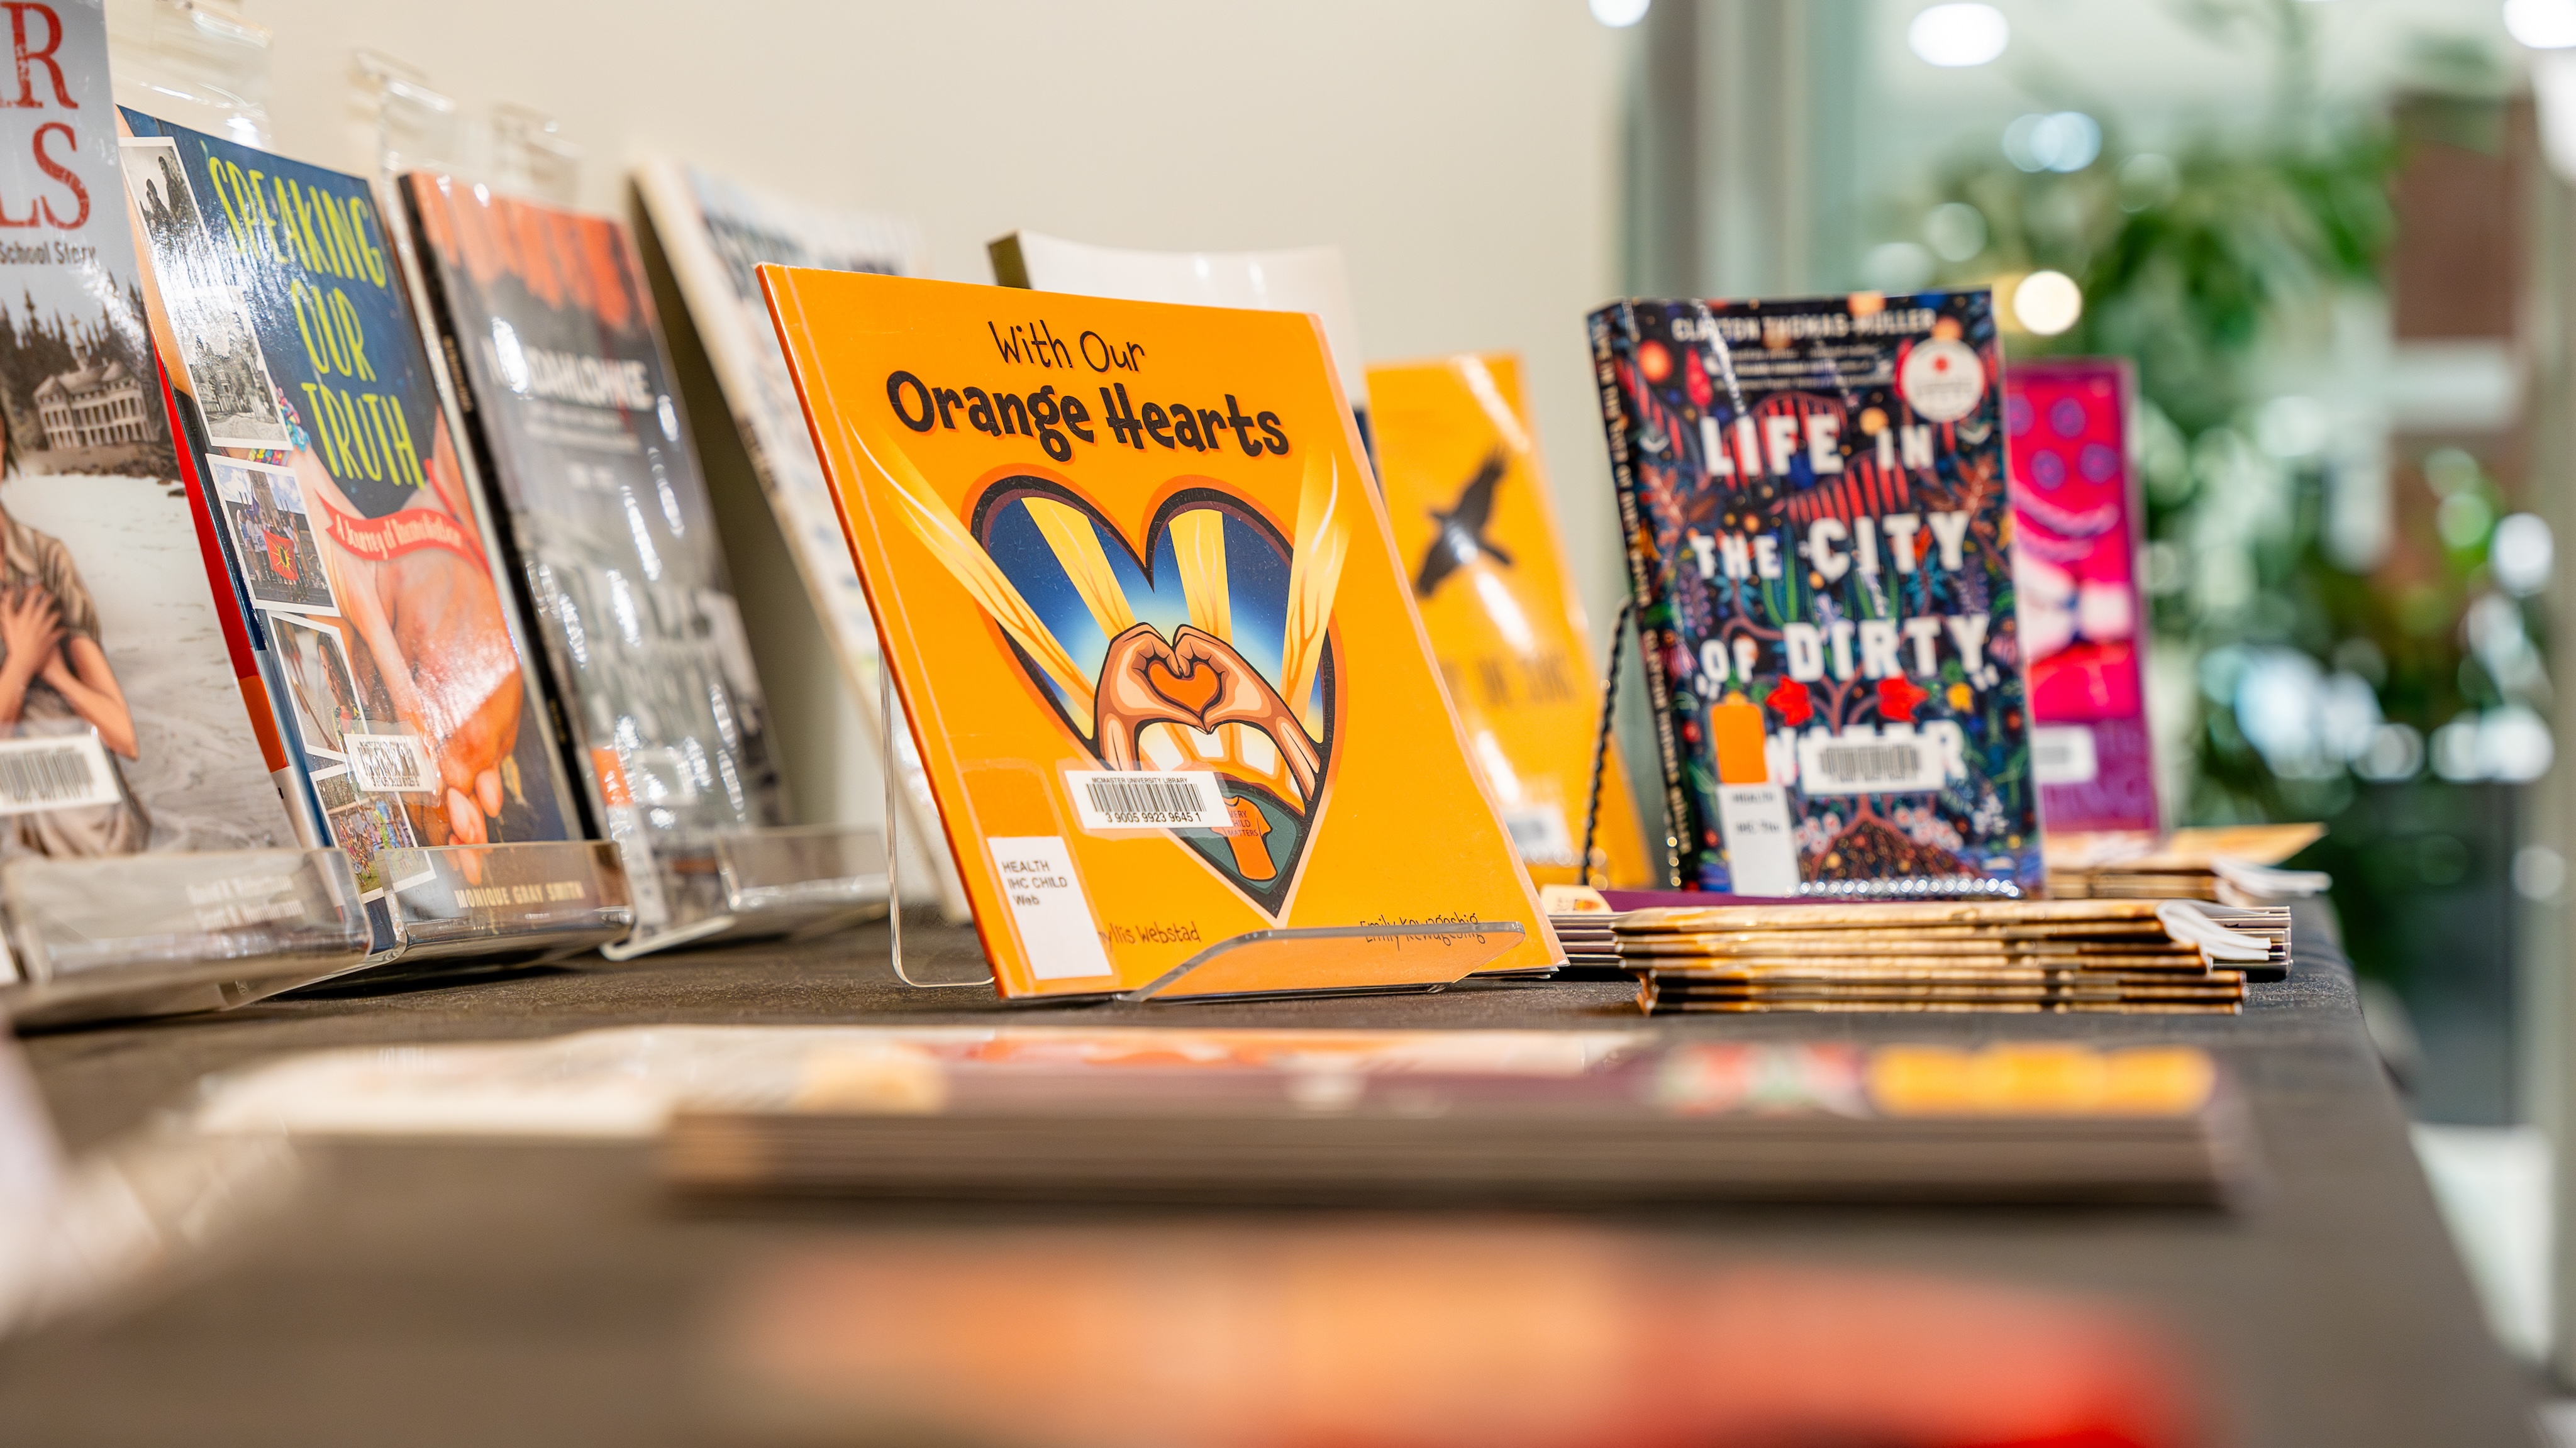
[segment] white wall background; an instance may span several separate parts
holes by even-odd
[[[275,32],[268,110],[281,153],[353,169],[373,164],[352,117],[352,52],[367,46],[407,63],[476,118],[500,102],[547,110],[586,152],[582,204],[627,215],[626,166],[645,153],[666,153],[813,201],[910,215],[925,229],[933,276],[989,282],[983,243],[1018,226],[1106,244],[1167,249],[1231,249],[1329,243],[1345,248],[1369,356],[1386,360],[1456,350],[1511,349],[1524,357],[1543,445],[1596,632],[1605,631],[1622,588],[1616,522],[1584,351],[1583,314],[1616,293],[1617,126],[1623,37],[1590,20],[1582,0],[1302,0],[1298,3],[1185,3],[1181,0],[957,0],[900,6],[861,0],[750,0],[723,6],[642,0],[242,0],[241,15]]]

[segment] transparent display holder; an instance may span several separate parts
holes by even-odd
[[[886,915],[895,897],[886,835],[870,826],[830,825],[780,827],[720,834],[697,843],[654,840],[647,846],[632,836],[620,841],[637,898],[634,930],[602,946],[602,954],[617,962],[680,946],[782,937],[802,939],[827,934]]]
[[[557,120],[545,111],[504,102],[491,108],[488,121],[491,178],[495,187],[570,208],[576,202],[582,150],[565,137]]]
[[[270,144],[269,118],[265,106],[270,71],[271,31],[244,18],[237,0],[113,0],[106,6],[115,99],[121,104],[246,145],[265,148]]]
[[[372,944],[369,919],[345,852],[332,848],[153,854],[93,859],[20,858],[0,871],[7,923],[7,959],[0,959],[0,1011],[22,1029],[232,1008],[360,968]]]
[[[381,174],[391,176],[415,167],[443,168],[455,162],[463,130],[456,101],[428,85],[420,68],[382,51],[362,47],[351,53],[348,123],[356,154],[371,158]]]
[[[1247,932],[1213,944],[1150,983],[1119,993],[1043,995],[1011,1003],[1042,1006],[1117,1002],[1131,1004],[1436,992],[1478,973],[1522,943],[1526,930],[1516,922],[1461,922],[1279,928]],[[906,726],[894,703],[890,668],[879,671],[886,790],[882,888],[888,903],[890,967],[902,985],[920,990],[994,986],[989,964],[977,949],[973,964],[982,974],[962,979],[915,979],[908,967],[897,877],[901,831],[900,771],[894,741]],[[1286,988],[1275,983],[1285,972],[1294,972],[1308,983]],[[933,963],[951,970],[964,962],[945,952]]]
[[[629,934],[636,923],[629,883],[614,846],[600,841],[575,841],[391,848],[376,855],[374,866],[386,882],[379,939],[389,927],[391,944],[369,957],[370,976],[381,979],[385,967],[444,966],[464,958],[491,967],[539,965],[609,945]]]

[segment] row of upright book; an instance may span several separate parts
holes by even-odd
[[[1659,747],[1667,837],[1649,850],[1614,749],[1595,742],[1602,686],[1555,531],[1513,359],[1487,356],[1364,369],[1331,253],[1269,256],[1241,295],[1175,284],[1157,259],[1017,235],[994,248],[1001,288],[921,281],[909,225],[806,207],[667,161],[637,172],[654,269],[625,225],[433,171],[354,177],[113,106],[99,10],[66,3],[0,165],[0,260],[22,301],[0,320],[5,596],[0,596],[0,794],[13,851],[74,858],[301,843],[346,851],[382,946],[400,852],[590,838],[614,843],[645,925],[709,840],[787,825],[775,731],[660,322],[656,279],[681,300],[863,721],[890,695],[891,811],[954,914],[971,914],[1005,994],[1096,994],[1148,985],[1228,942],[1319,931],[1316,948],[1246,972],[1247,985],[1352,984],[1473,935],[1479,968],[1542,971],[1565,961],[1533,883],[1610,881],[1758,897],[2021,899],[2044,889],[2040,826],[2153,834],[2122,371],[2109,363],[2004,370],[1983,291],[1786,303],[1618,303],[1590,325]]]

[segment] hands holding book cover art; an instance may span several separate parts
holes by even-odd
[[[375,559],[352,551],[325,528],[319,541],[345,619],[367,648],[350,650],[353,660],[371,656],[400,721],[429,745],[439,772],[436,805],[428,811],[433,845],[491,843],[488,818],[500,816],[505,804],[504,767],[516,745],[523,695],[520,668],[494,581],[480,559],[444,546],[409,547]],[[434,446],[426,470],[431,483],[410,506],[442,513],[478,545],[480,536],[472,509],[464,500],[456,456],[443,416],[435,425]],[[313,450],[299,447],[288,458],[307,497],[342,517],[362,517]]]
[[[1110,641],[1096,691],[1094,741],[1103,761],[1119,771],[1139,769],[1137,737],[1146,725],[1168,721],[1207,734],[1228,723],[1240,723],[1267,736],[1275,743],[1302,797],[1312,800],[1321,754],[1276,689],[1228,643],[1187,624],[1179,627],[1168,644],[1152,624],[1139,622]]]

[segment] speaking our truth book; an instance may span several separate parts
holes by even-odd
[[[2033,760],[2043,821],[2051,832],[2157,832],[2160,826],[2144,680],[2147,620],[2137,580],[2143,514],[2129,461],[2127,419],[2132,387],[2128,364],[2115,358],[2053,358],[2015,364],[2006,382],[2005,415],[2013,496],[2015,588],[2033,723]]]
[[[763,263],[901,275],[918,273],[921,243],[908,222],[804,204],[663,157],[640,163],[633,178],[650,225],[645,235],[658,246],[720,388],[827,645],[839,662],[854,730],[838,764],[872,794],[884,793],[881,665],[876,632],[828,484],[817,458],[755,270]],[[963,921],[968,909],[909,730],[895,729],[893,739],[900,840],[923,851],[928,881],[952,917]],[[757,592],[745,586],[743,602],[756,639],[762,622]]]
[[[1599,883],[1578,869],[1598,723],[1600,683],[1533,436],[1517,356],[1491,353],[1369,367],[1378,477],[1396,543],[1448,691],[1525,865],[1541,883]],[[1603,766],[1595,855],[1610,884],[1635,887],[1655,883],[1615,740]]]
[[[2036,894],[2043,876],[2012,565],[1999,354],[1990,293],[1982,290],[1771,301],[1621,301],[1592,313],[1590,331],[1664,773],[1676,884],[1743,895],[1878,898]]]
[[[582,780],[603,833],[621,847],[642,927],[666,926],[684,903],[664,898],[661,860],[691,880],[713,874],[688,862],[707,859],[715,835],[786,824],[766,709],[694,452],[672,390],[651,296],[624,225],[427,172],[410,172],[399,183],[418,232],[426,288],[497,504],[496,520],[514,561],[563,717],[568,770]]]
[[[0,92],[0,291],[10,302],[0,320],[0,855],[103,859],[154,850],[221,850],[295,845],[295,827],[271,771],[284,763],[273,733],[255,730],[246,702],[265,713],[266,693],[211,590],[200,535],[162,400],[122,182],[103,13],[96,0],[57,0],[14,7],[15,80]]]
[[[1003,994],[1098,993],[1147,985],[1219,942],[1276,928],[1491,922],[1524,932],[1490,969],[1538,969],[1562,959],[1444,697],[1344,399],[1312,317],[1108,300],[858,274],[764,267],[760,274],[969,895]],[[1272,989],[1329,982],[1285,970]]]
[[[123,110],[125,183],[152,263],[144,292],[154,337],[237,610],[256,648],[301,789],[326,841],[349,852],[382,949],[394,944],[378,856],[385,849],[578,838],[579,818],[563,782],[508,584],[499,574],[462,449],[452,434],[388,225],[369,182]]]

